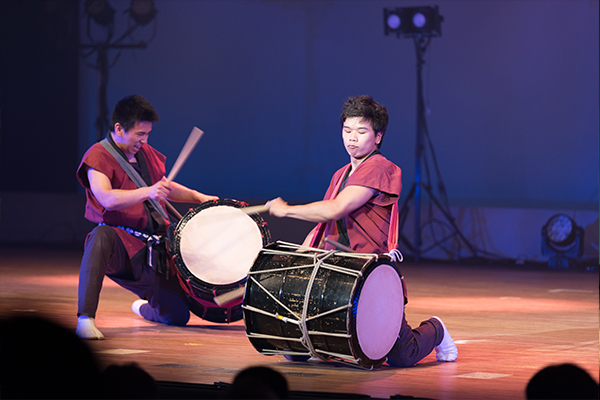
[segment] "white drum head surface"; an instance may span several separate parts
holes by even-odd
[[[252,218],[237,208],[229,206],[215,206],[201,210],[187,222],[182,231],[179,248],[184,264],[191,273],[199,279],[210,284],[220,285],[234,283],[246,277],[263,245],[260,229]]]
[[[392,348],[398,336],[403,316],[404,298],[401,280],[394,267],[386,264],[380,264],[366,277],[358,302],[356,320],[356,328],[359,345],[364,354],[372,360],[377,360],[386,356]]]

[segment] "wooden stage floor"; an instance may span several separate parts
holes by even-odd
[[[96,322],[107,340],[88,342],[103,365],[136,362],[159,381],[212,385],[218,382],[231,383],[236,373],[245,367],[257,365],[269,366],[284,374],[294,395],[302,398],[319,397],[313,392],[325,392],[337,398],[356,397],[389,398],[396,395],[432,399],[524,399],[526,383],[538,370],[550,364],[574,363],[585,369],[598,381],[599,377],[599,285],[597,272],[554,270],[542,267],[402,263],[402,272],[407,282],[409,298],[406,314],[409,324],[414,326],[433,315],[441,316],[458,346],[460,356],[455,363],[439,363],[433,353],[413,368],[399,369],[384,366],[370,372],[339,363],[313,360],[301,363],[290,362],[279,356],[265,356],[257,353],[246,337],[243,321],[227,324],[210,323],[193,315],[187,327],[171,327],[146,321],[133,314],[130,307],[136,297],[106,278]],[[76,326],[76,312],[78,273],[81,251],[70,251],[2,248],[0,252],[0,318],[15,313],[35,314],[50,318],[72,329]]]

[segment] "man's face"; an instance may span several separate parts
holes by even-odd
[[[381,132],[375,133],[370,123],[359,117],[350,117],[345,120],[343,126],[343,139],[346,150],[352,159],[361,160],[377,149],[381,139]]]
[[[115,141],[127,156],[134,156],[140,149],[142,145],[147,143],[149,135],[152,130],[153,122],[143,121],[139,122],[136,122],[134,126],[126,132],[119,123],[115,124]]]

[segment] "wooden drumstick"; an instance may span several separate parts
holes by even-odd
[[[216,296],[213,299],[214,303],[220,306],[231,301],[239,299],[243,297],[245,292],[245,285],[241,287],[233,290],[229,292]]]
[[[266,212],[270,209],[268,207],[264,205],[256,205],[258,206],[253,206],[238,208],[242,211],[247,214],[261,213]]]
[[[334,246],[340,250],[342,250],[350,253],[354,253],[355,251],[346,246],[345,246],[338,242],[333,240],[326,236],[325,241],[326,242]]]
[[[197,127],[194,127],[188,138],[167,178],[170,181],[172,181],[178,173],[185,162],[195,147],[201,136],[205,133]]]

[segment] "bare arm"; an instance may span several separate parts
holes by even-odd
[[[163,200],[168,196],[171,191],[170,183],[165,178],[151,186],[147,187],[143,187],[132,190],[113,189],[109,179],[105,174],[89,167],[87,174],[91,190],[95,197],[106,210],[119,210],[142,202],[149,199],[153,199],[158,201]]]
[[[175,202],[181,202],[202,203],[211,200],[216,200],[219,198],[216,196],[207,195],[194,190],[190,189],[180,184],[175,182],[171,182],[171,191],[168,196],[168,199]]]
[[[265,203],[270,209],[270,214],[277,217],[288,217],[313,222],[325,222],[334,220],[338,220],[366,204],[377,192],[373,189],[362,186],[351,185],[345,188],[335,199],[319,201],[303,205],[293,206],[288,205],[283,199],[278,198]]]

